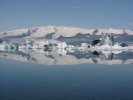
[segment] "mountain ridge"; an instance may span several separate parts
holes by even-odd
[[[74,27],[58,26],[43,26],[41,27],[36,27],[28,28],[18,29],[10,31],[0,32],[1,33],[0,36],[1,38],[5,37],[16,36],[20,36],[24,37],[23,36],[27,38],[31,38],[44,37],[48,34],[53,33],[53,39],[57,39],[59,36],[70,37],[74,36],[79,33],[85,34],[96,35],[100,35],[104,33],[111,33],[120,35],[125,34],[129,35],[133,35],[133,30],[129,30],[117,29],[113,28],[103,29],[90,29],[84,28]]]

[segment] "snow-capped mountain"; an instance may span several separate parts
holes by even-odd
[[[30,38],[39,38],[51,35],[53,39],[56,39],[61,36],[66,37],[72,37],[78,34],[79,33],[93,35],[100,35],[104,33],[112,33],[118,35],[126,34],[129,35],[133,35],[133,30],[129,30],[115,29],[111,28],[107,29],[89,29],[81,28],[73,27],[57,26],[46,26],[42,27],[36,27],[24,29],[19,29],[11,31],[4,32],[0,32],[0,38],[6,39],[9,38],[13,39],[16,38],[22,39],[23,37],[23,39]]]
[[[24,29],[20,29],[11,31],[4,32],[0,32],[0,39],[1,47],[0,45],[1,50],[0,57],[4,57],[16,60],[28,62],[32,62],[42,64],[54,65],[71,64],[83,64],[88,63],[109,64],[132,64],[133,62],[132,49],[133,45],[133,30],[111,29],[113,28],[105,29],[88,29],[72,27],[58,26],[46,26],[44,27],[36,27]],[[80,49],[85,50],[85,46],[87,52],[79,52]],[[127,55],[122,54],[123,51],[127,51]],[[99,43],[95,42],[99,40]],[[49,49],[49,47],[51,51],[47,50]],[[54,46],[52,47],[50,48],[50,46]],[[56,47],[56,49],[52,48]],[[56,50],[56,52],[53,51]],[[105,50],[105,52],[102,51]],[[118,45],[113,45],[116,44]],[[129,47],[124,47],[127,46]],[[35,51],[37,52],[32,52]],[[91,51],[90,53],[88,52]]]

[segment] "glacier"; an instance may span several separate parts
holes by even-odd
[[[110,64],[133,64],[133,30],[127,30],[110,28],[106,29],[89,29],[73,27],[59,26],[46,26],[42,27],[38,27],[19,29],[11,31],[1,32],[0,33],[0,57],[2,57],[19,61],[29,62],[41,64],[55,65],[70,64]]]

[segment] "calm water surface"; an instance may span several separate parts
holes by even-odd
[[[128,65],[124,64],[118,65],[104,65],[94,64],[74,65],[65,65],[57,66],[51,65],[53,66],[35,64],[20,62],[18,62],[6,59],[0,58],[0,100],[133,100],[133,65]]]

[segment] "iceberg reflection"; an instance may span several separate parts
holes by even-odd
[[[78,64],[94,64],[92,63],[101,64],[133,64],[133,55],[132,51],[114,50],[101,50],[97,49],[97,50],[93,48],[93,49],[84,49],[80,47],[75,49],[73,48],[59,48],[56,46],[52,46],[52,47],[45,49],[24,49],[14,50],[8,51],[10,50],[5,51],[1,51],[0,53],[0,57],[8,58],[11,59],[19,61],[27,62],[31,62],[40,64],[55,65]]]

